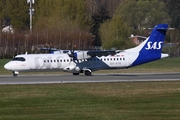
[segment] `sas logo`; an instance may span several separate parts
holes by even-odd
[[[148,46],[144,49],[149,50],[154,49],[158,50],[161,49],[163,42],[157,42],[151,43],[153,42],[148,42],[147,45]]]

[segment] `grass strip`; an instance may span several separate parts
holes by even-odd
[[[131,120],[137,120],[141,119],[150,120],[155,119],[162,120],[166,119],[167,120],[180,119],[180,103],[179,105],[180,98],[179,93],[180,95],[180,82],[173,81],[175,82],[141,82],[119,83],[89,83],[67,84],[34,85],[2,85],[0,88],[0,119],[6,120],[10,119],[21,120],[42,120],[46,119],[81,120],[118,120],[122,119]]]

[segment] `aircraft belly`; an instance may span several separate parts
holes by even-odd
[[[102,62],[98,61],[97,62],[93,61],[89,61],[87,62],[83,62],[77,65],[82,69],[89,69],[93,70],[106,69],[110,67],[106,64]]]

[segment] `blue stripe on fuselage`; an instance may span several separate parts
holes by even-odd
[[[160,59],[161,58],[161,54],[150,54],[144,53],[140,53],[138,57],[132,64],[132,66],[140,65],[141,64],[149,62]]]

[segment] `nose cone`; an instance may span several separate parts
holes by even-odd
[[[10,63],[8,63],[4,65],[4,68],[7,70],[11,70],[11,66]]]

